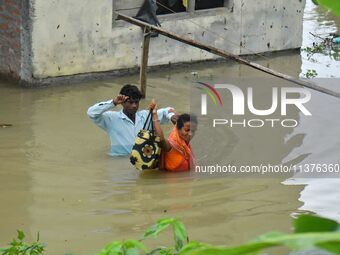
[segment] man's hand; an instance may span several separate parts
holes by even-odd
[[[179,116],[180,115],[176,114],[172,116],[171,117],[171,122],[175,125],[177,122]]]
[[[171,112],[175,113],[173,114],[175,115],[171,116],[171,122],[175,125],[177,122],[179,115],[174,108],[170,108],[168,112],[170,113]]]
[[[113,98],[113,103],[116,105],[122,104],[124,102],[128,99],[129,99],[129,97],[124,95],[118,95],[114,100]]]

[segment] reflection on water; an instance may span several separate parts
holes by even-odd
[[[293,136],[297,134],[304,133],[303,143],[298,147],[292,150],[285,160],[292,161],[299,159],[304,155],[303,160],[299,160],[299,164],[303,166],[306,164],[326,164],[330,165],[340,164],[340,152],[339,120],[336,116],[340,115],[340,99],[334,98],[314,92],[312,92],[312,99],[308,106],[313,115],[311,118],[301,116],[300,120],[300,124],[291,135]],[[339,183],[340,185],[340,179],[335,177],[339,177],[339,173],[330,175],[327,177],[333,177],[333,179],[326,179],[322,178],[312,179],[307,177],[319,175],[314,168],[314,173],[297,174],[292,178],[285,181],[285,183],[294,185],[299,184],[305,184],[307,185],[301,193],[300,201],[304,202],[303,206],[298,209],[302,210],[311,211],[319,214],[325,216],[340,220],[340,209],[338,205],[340,194]],[[339,84],[339,79],[317,79],[321,84],[325,84],[335,91],[340,91]]]
[[[86,117],[86,109],[95,102],[111,98],[118,93],[121,85],[128,82],[137,82],[138,75],[103,82],[29,90],[15,88],[5,82],[0,82],[0,122],[13,124],[13,128],[0,128],[0,203],[0,247],[15,236],[15,229],[23,229],[32,240],[40,230],[41,240],[48,242],[49,255],[71,252],[78,254],[92,254],[110,241],[117,239],[138,238],[146,227],[162,217],[179,216],[188,227],[190,238],[217,244],[239,244],[269,230],[290,231],[290,217],[301,205],[298,199],[302,186],[288,186],[280,184],[284,179],[248,179],[223,177],[202,179],[190,173],[171,174],[156,172],[138,174],[125,158],[111,158],[105,154],[109,147],[109,141],[105,134]],[[188,112],[190,107],[190,89],[195,78],[191,74],[192,70],[198,73],[198,78],[208,81],[223,81],[239,77],[263,77],[260,73],[247,67],[229,63],[204,63],[171,70],[149,73],[148,99],[142,101],[140,107],[145,109],[151,97],[157,99],[160,107],[172,105],[180,112]],[[251,149],[246,139],[255,141],[252,146],[276,144],[268,156],[278,161],[301,154],[300,148],[312,134],[307,129],[277,130],[269,137],[268,132],[258,132],[252,137],[244,137],[241,130],[230,134],[231,142],[225,144],[223,149],[233,154],[234,160],[250,155],[251,160],[261,156],[261,150]],[[257,62],[297,77],[301,70],[301,60],[297,51],[273,56]],[[264,95],[268,92],[268,88],[254,81],[254,86]],[[336,151],[338,144],[332,140],[325,149]],[[326,109],[319,108],[320,114],[327,117]],[[316,201],[308,196],[301,196],[302,200]],[[169,238],[165,235],[160,238],[167,244]],[[171,128],[169,124],[164,130],[168,133]],[[322,98],[317,92],[313,98]],[[308,149],[305,151],[314,154],[318,153]],[[324,194],[329,190],[318,189]],[[303,123],[303,117],[296,115]]]
[[[285,160],[299,159],[302,165],[306,163],[317,164],[324,163],[335,164],[339,163],[340,153],[339,148],[340,144],[339,127],[338,117],[340,113],[340,100],[312,91],[312,99],[309,104],[313,118],[300,117],[301,125],[293,131],[292,136],[297,134],[304,133],[303,143],[292,151]],[[339,205],[340,189],[339,187],[340,179],[320,179],[302,178],[306,176],[299,174],[283,183],[293,185],[306,185],[300,196],[299,200],[305,204],[298,209],[314,212],[340,221],[340,209]],[[305,13],[303,46],[311,46],[315,38],[309,32],[326,37],[329,33],[339,33],[340,21],[339,17],[334,16],[320,7],[314,5],[311,1],[307,1]],[[306,72],[307,69],[314,69],[318,72],[318,77],[324,77],[328,78],[333,77],[339,78],[340,62],[319,54],[315,55],[318,62],[312,62],[307,60],[306,54],[302,53],[302,72]],[[318,83],[335,91],[340,91],[339,79],[315,79]]]
[[[314,5],[311,0],[307,0],[305,10],[304,16],[303,31],[303,47],[312,47],[313,42],[320,43],[322,40],[312,35],[313,34],[319,36],[323,38],[327,37],[331,33],[335,33],[339,34],[340,21],[340,17],[336,17],[330,12],[323,9],[322,7]],[[306,52],[302,52],[302,62],[303,62],[301,75],[306,73],[308,69],[312,70],[316,70],[318,74],[317,78],[323,78],[340,77],[340,62],[333,59],[326,55],[322,54],[315,54],[313,58],[317,62],[308,60]]]

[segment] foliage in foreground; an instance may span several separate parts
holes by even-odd
[[[208,244],[195,241],[190,241],[184,226],[179,220],[171,218],[159,220],[156,224],[147,229],[141,241],[133,240],[118,242],[112,242],[96,255],[119,255],[142,254],[151,254],[170,255],[174,254],[185,255],[238,255],[255,254],[267,248],[273,247],[284,246],[293,251],[297,251],[313,249],[322,249],[334,254],[340,254],[340,239],[339,224],[335,221],[311,215],[302,215],[294,221],[294,234],[288,234],[277,232],[273,232],[263,235],[248,243],[238,246],[231,247],[223,246],[215,246]],[[150,250],[145,247],[142,243],[143,239],[151,237],[157,237],[159,233],[169,227],[172,227],[175,243],[174,247],[164,247],[160,246]]]
[[[39,242],[39,234],[38,232],[37,239],[37,240],[31,244],[24,242],[25,234],[21,231],[17,230],[17,239],[13,239],[13,240],[9,245],[11,246],[7,248],[0,248],[0,251],[1,255],[36,255],[43,254],[46,246],[45,244]]]
[[[141,240],[114,241],[101,250],[97,255],[138,255],[142,254],[151,255],[176,255],[239,255],[258,254],[268,248],[284,246],[289,248],[292,251],[303,251],[315,249],[323,250],[332,254],[336,254],[340,255],[340,237],[339,224],[335,221],[328,219],[310,215],[300,215],[294,222],[294,233],[288,234],[277,232],[272,232],[259,236],[255,240],[239,246],[216,246],[195,241],[190,241],[183,223],[179,219],[172,218],[160,219],[157,223],[146,230]],[[18,240],[14,240],[10,243],[10,247],[5,249],[0,249],[1,255],[33,255],[44,254],[44,245],[39,243],[39,240],[31,245],[27,244],[23,242],[24,236],[22,232],[18,231]],[[150,249],[143,244],[144,239],[155,237],[168,228],[172,228],[174,243],[174,247],[167,247],[161,246]]]
[[[313,2],[321,5],[331,10],[334,14],[339,15],[340,15],[340,1],[336,0],[313,0]]]

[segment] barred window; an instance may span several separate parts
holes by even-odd
[[[195,11],[208,9],[221,8],[226,7],[230,8],[232,0],[157,0],[157,9],[156,14],[159,15],[171,14],[180,13],[194,13]],[[136,16],[137,13],[143,4],[145,0],[113,0],[113,10],[121,13],[128,16],[132,17]],[[113,23],[117,19],[117,15],[113,12]]]

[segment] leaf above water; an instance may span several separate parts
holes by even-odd
[[[335,14],[340,16],[340,1],[338,0],[317,0],[318,3],[323,6],[329,9],[334,13],[335,13]]]
[[[301,215],[301,216],[294,220],[294,233],[318,232],[329,232],[338,231],[339,228],[339,224],[335,221],[330,219],[322,218],[316,216],[310,215]]]

